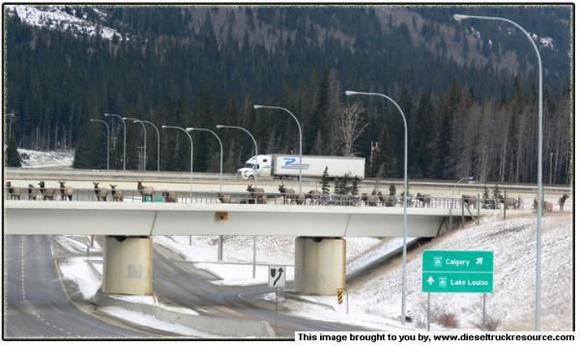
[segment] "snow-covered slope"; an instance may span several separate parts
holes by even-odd
[[[22,167],[27,168],[59,167],[72,167],[74,159],[74,151],[38,151],[26,149],[18,149],[22,162]]]
[[[533,330],[535,273],[535,218],[531,212],[530,215],[509,220],[490,220],[478,226],[456,231],[432,242],[422,249],[489,250],[494,252],[495,271],[494,276],[494,292],[487,297],[487,307],[488,317],[497,320],[501,330]],[[543,251],[542,268],[542,330],[572,330],[572,219],[570,213],[552,213],[543,219],[542,230]],[[379,276],[353,289],[351,295],[353,306],[365,312],[389,318],[400,317],[401,273],[399,266],[394,266],[387,269]],[[431,309],[453,314],[459,323],[458,328],[472,328],[481,320],[482,294],[431,294]],[[407,313],[412,316],[416,327],[422,327],[426,319],[426,305],[427,295],[421,292],[421,251],[417,251],[409,258],[407,277]]]
[[[73,14],[68,13],[63,6],[41,6],[19,5],[7,5],[8,14],[12,16],[18,16],[22,22],[32,26],[46,28],[52,30],[71,31],[77,34],[84,34],[94,36],[98,32],[101,37],[107,39],[112,39],[115,34],[120,38],[123,37],[119,32],[109,27],[97,25],[95,22],[88,20],[86,14],[79,14],[77,17],[75,8],[71,10]],[[103,18],[106,14],[98,9],[92,8],[97,17]]]

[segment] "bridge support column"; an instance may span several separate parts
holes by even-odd
[[[106,236],[105,240],[103,264],[103,277],[102,290],[104,294],[150,295],[153,291],[152,271],[153,267],[152,258],[152,240],[148,237],[134,237]]]
[[[302,294],[325,295],[335,295],[337,288],[344,288],[346,281],[346,240],[342,238],[326,238],[298,237],[295,241],[295,271],[294,280],[295,290]]]

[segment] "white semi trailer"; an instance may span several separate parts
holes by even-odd
[[[255,155],[247,160],[244,166],[237,171],[237,177],[245,179],[253,179],[257,176],[290,177],[298,177],[300,172],[300,156],[292,154],[268,154],[264,155],[258,155],[257,162]],[[365,170],[365,158],[358,157],[324,156],[302,155],[302,177],[322,177],[324,170],[328,167],[328,176],[332,178],[342,177],[346,174],[352,177],[364,178]]]

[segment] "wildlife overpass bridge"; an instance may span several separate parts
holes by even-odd
[[[345,237],[401,237],[403,230],[403,207],[315,206],[293,205],[149,203],[118,203],[53,201],[5,200],[4,235],[30,235],[34,234],[53,235],[105,235],[105,242],[103,292],[113,294],[133,294],[140,295],[152,293],[152,244],[150,236],[159,235],[199,235],[296,236],[295,277],[295,289],[303,293],[314,294],[334,294],[336,289],[345,286],[346,243]],[[450,217],[456,220],[461,217],[461,209],[408,208],[408,237],[435,237]],[[482,215],[495,214],[498,210],[480,210]]]

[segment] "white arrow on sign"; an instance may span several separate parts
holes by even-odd
[[[476,264],[478,265],[482,265],[483,263],[483,257],[479,257],[477,258],[476,259]]]
[[[285,267],[283,266],[269,266],[268,271],[269,275],[268,280],[269,287],[280,287],[284,288],[285,286]]]
[[[432,285],[434,282],[435,281],[431,275],[427,280],[427,282],[430,284],[428,285]]]

